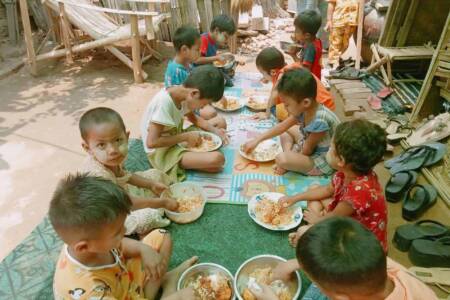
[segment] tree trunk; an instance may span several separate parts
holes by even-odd
[[[279,4],[279,0],[259,0],[260,3],[263,8],[264,15],[270,18],[283,18],[290,17],[289,13],[282,9]]]

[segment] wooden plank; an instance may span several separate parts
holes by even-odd
[[[414,18],[416,14],[417,9],[419,2],[418,0],[410,0],[410,5],[404,22],[402,27],[399,29],[397,37],[397,46],[404,46],[411,27],[413,23]]]
[[[343,95],[350,95],[360,93],[371,93],[372,91],[368,88],[350,88],[348,89],[343,89],[337,90]]]
[[[443,97],[446,101],[450,102],[450,91],[444,89],[440,89],[440,96]]]
[[[131,26],[131,32],[132,52],[133,68],[134,78],[136,83],[142,83],[143,81],[142,70],[142,66],[140,52],[140,40],[138,24],[138,19],[136,15],[132,15],[130,16]]]
[[[67,63],[72,64],[73,62],[73,56],[71,46],[69,29],[69,25],[65,11],[64,4],[65,3],[58,2],[59,8],[59,16],[62,35],[64,44],[66,51],[66,59]]]
[[[374,56],[376,61],[380,61],[381,59],[378,52],[377,46],[374,44],[372,44],[371,47],[372,53],[373,51],[373,56]],[[389,78],[388,77],[385,70],[383,65],[381,65],[380,68],[382,75],[383,78],[386,84],[386,85],[390,86]]]
[[[335,87],[339,90],[345,88],[355,88],[366,87],[366,86],[363,82],[359,82],[357,81],[355,82],[347,82],[335,84]]]
[[[24,33],[25,42],[27,50],[28,61],[30,65],[31,74],[36,75],[37,75],[36,55],[35,52],[32,38],[32,34],[29,14],[28,13],[28,6],[26,0],[20,0],[20,8]]]
[[[340,79],[330,79],[329,81],[331,85],[342,83],[358,82],[362,82],[360,80],[356,80]]]
[[[344,95],[340,94],[344,97],[343,98],[351,99],[352,98],[356,98],[354,99],[359,98],[357,99],[361,98],[365,98],[367,99],[370,94],[371,96],[371,93],[369,92],[363,92],[361,93],[346,94]]]
[[[450,69],[450,64],[449,62],[439,61],[438,64],[438,66],[444,69]]]
[[[356,46],[357,46],[356,54],[355,69],[360,70],[361,58],[362,38],[363,30],[364,12],[365,0],[360,0],[359,3],[358,21],[357,36]]]

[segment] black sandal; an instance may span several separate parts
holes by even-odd
[[[409,258],[415,265],[423,267],[433,267],[450,268],[450,236],[446,236],[439,239],[432,241],[433,240],[419,239],[413,241],[409,253]]]
[[[417,172],[413,171],[403,171],[395,174],[391,176],[391,177],[386,185],[385,190],[387,201],[395,203],[402,200],[406,191],[408,191],[411,186],[415,184],[418,176]]]
[[[413,241],[417,239],[434,239],[442,237],[449,234],[449,229],[444,225],[436,221],[430,220],[424,220],[411,224],[405,224],[398,227],[395,232],[393,239],[393,243],[398,250],[403,251],[408,251]]]
[[[408,191],[406,195],[405,201],[403,202],[402,213],[403,218],[407,220],[413,220],[417,218],[421,215],[430,207],[436,202],[437,192],[435,188],[431,185],[426,185],[414,184]]]

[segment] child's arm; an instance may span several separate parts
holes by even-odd
[[[127,238],[122,239],[122,252],[125,258],[130,258],[139,257],[142,259],[142,263],[145,269],[146,274],[152,279],[157,280],[164,275],[164,262],[160,254],[153,249],[149,246],[141,242]]]
[[[148,134],[146,142],[148,148],[155,148],[170,147],[175,145],[181,142],[187,142],[191,146],[195,146],[201,142],[201,135],[197,132],[187,132],[171,136],[162,136],[163,128],[164,130],[164,125],[159,124],[151,122],[148,129]]]
[[[304,220],[308,222],[310,224],[314,224],[318,223],[323,220],[334,216],[352,216],[355,211],[351,204],[347,202],[342,201],[337,204],[337,205],[334,209],[334,210],[327,212],[323,215],[320,215],[312,211],[305,211],[304,214]]]
[[[297,259],[292,259],[285,262],[279,263],[273,270],[272,276],[271,280],[281,280],[285,282],[287,282],[290,280],[292,273],[300,269],[300,266]]]
[[[266,110],[264,113],[262,112],[256,114],[251,118],[260,120],[269,119],[271,114],[271,109],[274,104],[275,106],[275,99],[277,98],[278,94],[277,89],[276,91],[276,86],[273,86],[267,103]]]
[[[128,182],[130,184],[138,187],[145,188],[152,190],[156,195],[160,195],[160,194],[169,187],[164,184],[151,179],[140,176],[136,174],[132,174]]]
[[[311,132],[308,137],[305,141],[302,148],[302,154],[308,156],[312,155],[313,154],[315,149],[321,140],[325,137],[327,132],[325,131],[323,132]]]
[[[217,135],[222,139],[225,144],[229,144],[229,139],[225,130],[214,127],[213,125],[206,120],[192,112],[186,115],[186,116],[190,122],[191,122],[197,127],[206,131],[211,132]]]
[[[247,153],[252,152],[257,146],[257,145],[265,140],[278,136],[285,132],[290,128],[296,124],[297,124],[297,120],[293,116],[289,116],[288,118],[257,137],[247,142],[243,145],[243,151]]]
[[[216,55],[208,57],[200,56],[194,63],[198,65],[209,64],[214,62],[215,61],[221,61],[221,62],[225,60],[222,55]]]
[[[327,15],[327,22],[325,27],[324,28],[325,31],[331,31],[332,29],[332,21],[335,8],[336,3],[334,1],[330,1],[328,2]]]
[[[172,211],[176,210],[178,206],[178,202],[176,200],[168,198],[164,198],[150,197],[149,198],[143,197],[139,197],[133,196],[129,194],[130,199],[132,203],[132,209],[135,210],[146,208],[167,208],[167,209]]]
[[[279,202],[283,207],[288,207],[300,201],[320,201],[332,197],[334,193],[334,188],[331,182],[329,184],[310,189],[305,192],[291,196],[285,196],[280,199]]]

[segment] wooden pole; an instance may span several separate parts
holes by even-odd
[[[64,45],[66,50],[66,59],[67,63],[72,64],[73,62],[73,56],[70,41],[70,35],[68,26],[68,22],[66,16],[64,7],[64,3],[58,2],[59,8],[59,12],[60,24],[62,29],[62,33]]]
[[[133,69],[135,81],[137,83],[141,83],[143,82],[142,71],[142,66],[140,52],[140,40],[138,24],[138,19],[136,15],[132,15],[130,16],[131,26],[131,33],[132,51]]]
[[[20,7],[22,20],[24,31],[24,36],[27,49],[28,62],[30,65],[31,75],[37,75],[36,56],[32,38],[32,34],[30,22],[30,19],[28,11],[28,6],[26,0],[20,0]]]
[[[358,17],[357,40],[356,47],[357,45],[356,57],[355,68],[359,70],[360,69],[361,59],[362,38],[363,29],[364,13],[364,8],[365,2],[364,0],[360,0],[359,2]]]
[[[111,46],[104,47],[120,60],[127,66],[131,69],[134,70],[134,66],[133,63],[128,57],[115,47]],[[148,77],[147,73],[142,70],[142,75],[143,79],[146,79]]]

